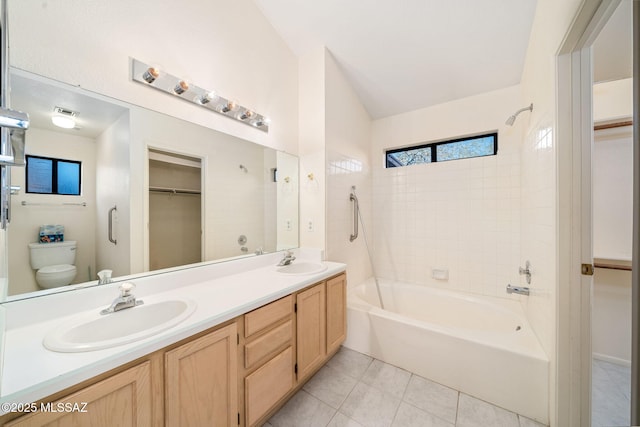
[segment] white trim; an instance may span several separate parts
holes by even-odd
[[[593,353],[592,355],[593,359],[595,359],[607,362],[626,367],[631,367],[631,361],[599,353]]]
[[[621,0],[584,0],[561,46],[557,58],[557,201],[557,356],[555,416],[556,426],[590,426],[591,408],[591,295],[592,277],[580,275],[580,267],[583,262],[592,263],[591,228],[591,147],[593,140],[591,45]]]

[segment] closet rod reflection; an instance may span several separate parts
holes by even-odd
[[[159,187],[149,187],[149,191],[152,192],[158,192],[176,194],[189,194],[200,195],[202,191],[198,190],[178,189]]]

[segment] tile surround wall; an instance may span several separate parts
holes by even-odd
[[[504,126],[504,120],[520,106],[518,86],[375,121],[374,123],[372,159],[373,165],[373,234],[377,272],[380,277],[420,284],[436,286],[490,296],[507,297],[505,286],[519,283],[518,267],[520,262],[521,187],[520,142],[518,130]],[[383,165],[384,149],[492,131],[498,129],[498,155],[399,168],[385,169]],[[449,269],[449,279],[445,281],[433,279],[431,275],[434,268]]]

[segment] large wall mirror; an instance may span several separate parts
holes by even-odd
[[[75,286],[50,284],[45,262],[38,269],[32,261],[38,249],[48,248],[59,238],[75,243],[74,275],[71,284],[96,281],[98,272],[111,269],[113,278],[218,260],[227,260],[298,247],[298,160],[295,156],[169,116],[78,89],[25,71],[11,69],[11,107],[31,114],[31,127],[27,134],[26,153],[29,157],[27,168],[12,168],[11,222],[8,231],[9,276],[8,294],[10,300],[68,290]],[[70,129],[54,126],[52,116],[67,116],[74,112],[76,124]],[[68,262],[51,261],[64,266]]]

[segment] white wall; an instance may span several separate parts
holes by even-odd
[[[521,106],[520,87],[514,86],[508,88],[374,121],[372,138],[374,242],[378,275],[386,278],[444,287],[491,296],[508,297],[505,290],[507,284],[519,282],[518,270],[520,251],[520,134],[504,124],[507,117]],[[494,156],[384,169],[384,150],[388,149],[476,134],[492,132],[498,130],[498,154]],[[432,268],[449,269],[449,281],[441,281],[430,278]]]
[[[523,127],[524,142],[521,152],[522,182],[521,263],[529,258],[533,269],[532,287],[534,291],[523,303],[528,318],[551,362],[550,419],[551,426],[569,425],[567,398],[568,389],[563,389],[557,394],[558,375],[568,376],[568,372],[559,373],[557,369],[557,357],[556,330],[560,312],[568,314],[568,307],[557,307],[557,295],[560,290],[557,275],[557,187],[557,133],[556,116],[557,84],[556,55],[567,32],[581,4],[581,0],[569,0],[560,2],[553,0],[538,0],[521,82],[523,104],[534,103],[533,113],[521,115],[518,119]],[[568,169],[560,172],[570,174]],[[562,407],[557,405],[562,399]]]
[[[264,179],[266,175],[264,157],[264,147],[232,136],[166,116],[160,117],[155,113],[140,109],[131,109],[131,149],[134,157],[146,159],[149,148],[202,159],[204,205],[203,214],[204,261],[243,255],[237,242],[239,235],[245,235],[250,253],[265,245],[263,216],[264,206]],[[148,161],[144,159],[144,167],[131,169],[131,193],[136,202],[132,207],[131,228],[131,253],[137,255],[146,253],[148,234],[146,224],[147,219],[144,213],[148,212],[147,175]],[[132,273],[148,270],[148,253],[141,265],[132,266]],[[246,167],[247,172],[239,168],[240,164]]]
[[[300,246],[307,247],[326,249],[325,214],[326,210],[325,191],[326,182],[325,111],[325,48],[319,48],[299,58],[299,145],[300,167]],[[308,178],[309,174],[313,174],[313,180]],[[308,227],[311,221],[312,228]]]
[[[279,151],[276,154],[276,163],[278,170],[278,179],[276,193],[277,201],[276,205],[277,209],[277,214],[274,222],[269,222],[266,232],[275,225],[277,230],[277,250],[294,248],[299,246],[299,199],[298,195],[299,183],[299,162],[298,158],[283,152]],[[289,182],[286,182],[286,178],[289,178]]]
[[[109,96],[159,111],[265,145],[293,153],[297,152],[298,83],[296,58],[252,1],[195,0],[183,1],[179,5],[148,0],[77,1],[64,0],[48,3],[37,0],[9,0],[11,65]],[[131,81],[130,57],[160,66],[171,74],[183,76],[199,86],[215,90],[220,94],[271,118],[272,124],[268,134],[251,127]]]
[[[73,283],[78,283],[90,280],[88,270],[95,276],[96,182],[96,143],[93,139],[60,132],[31,128],[26,137],[26,154],[70,160],[82,161],[81,196],[27,194],[25,182],[26,168],[12,168],[11,173],[12,185],[21,187],[19,195],[12,196],[12,218],[10,226],[11,234],[8,245],[12,258],[9,268],[11,283],[9,295],[36,291],[40,289],[35,280],[35,271],[30,268],[28,243],[37,242],[40,226],[44,224],[60,224],[65,226],[64,240],[77,241],[76,262],[77,273]],[[45,204],[45,206],[21,206],[22,201]],[[62,203],[87,203],[87,207],[62,205]]]
[[[131,258],[130,220],[130,174],[138,169],[130,167],[130,118],[128,112],[124,114],[96,139],[96,245],[96,268],[93,279],[98,271],[105,269],[111,269],[113,277],[131,274]],[[109,212],[115,205],[118,209],[113,215],[113,233],[117,246],[109,241],[108,230]]]
[[[630,119],[633,111],[633,99],[632,95],[633,83],[632,78],[618,80],[593,84],[593,110],[594,122],[610,121],[624,119]]]
[[[371,163],[371,120],[367,112],[330,53],[325,50],[325,88],[326,106],[325,113],[326,121],[325,126],[327,173],[327,214],[326,218],[327,234],[327,259],[347,263],[348,284],[352,286],[360,283],[371,276],[371,265],[366,251],[364,229],[369,233],[367,237],[371,243],[374,233],[371,211],[372,190]],[[364,224],[360,224],[359,238],[352,243],[349,239],[353,226],[353,211],[349,197],[352,185],[355,185]]]
[[[631,242],[632,236],[632,203],[633,167],[632,160],[633,146],[631,126],[596,131],[594,135],[593,168],[593,239],[594,257],[614,260],[618,262],[632,260]],[[594,357],[626,365],[630,365],[631,355],[631,303],[632,299],[631,272],[596,268],[594,276],[592,334],[592,348]],[[632,78],[595,84],[593,88],[594,122],[607,122],[627,120],[632,116]]]

